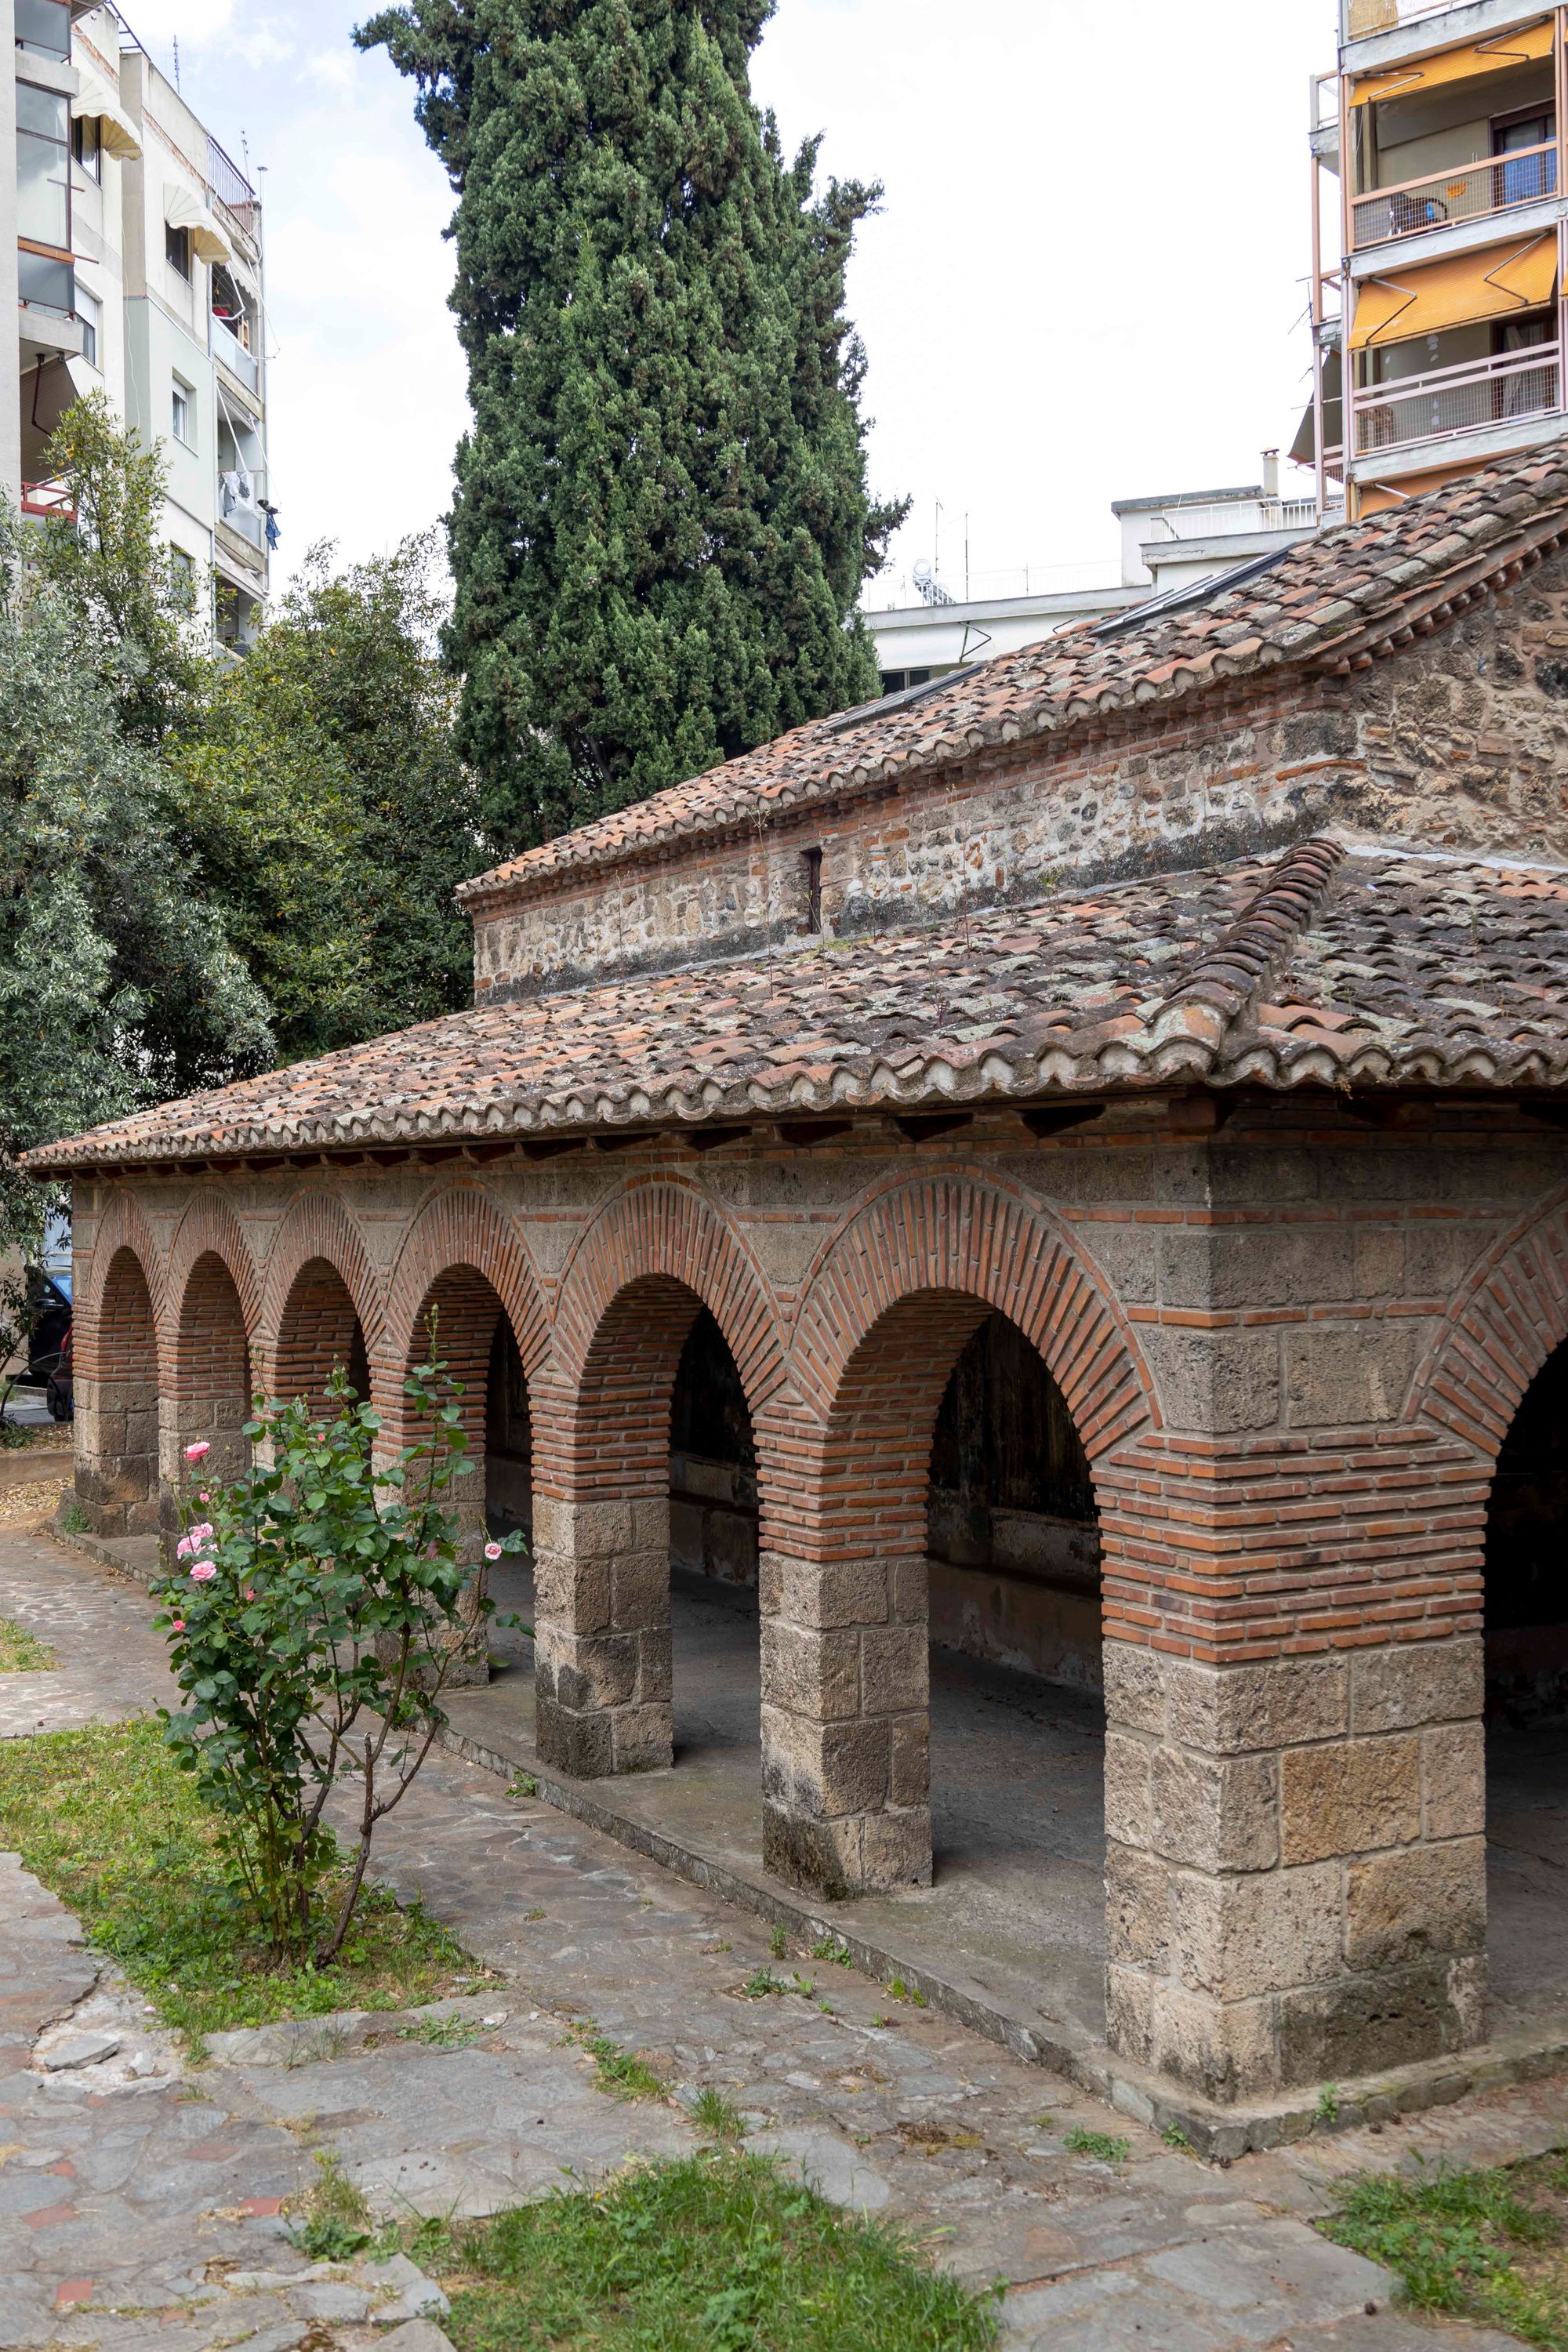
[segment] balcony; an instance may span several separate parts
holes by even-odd
[[[259,396],[259,366],[256,355],[245,348],[226,324],[215,315],[209,315],[210,351],[234,375],[254,394]]]
[[[73,520],[76,511],[68,486],[61,479],[44,481],[23,481],[21,485],[20,511],[24,516],[45,520]]]
[[[1341,43],[1348,43],[1401,28],[1437,16],[1452,13],[1458,0],[1341,0]]]
[[[1449,366],[1353,394],[1354,447],[1358,457],[1559,411],[1561,404],[1560,345],[1552,341],[1483,362]]]
[[[1425,179],[1381,189],[1353,201],[1352,242],[1355,250],[1455,224],[1491,217],[1556,194],[1558,183],[1557,146],[1554,141]]]
[[[235,503],[220,509],[219,520],[223,527],[251,544],[258,552],[266,553],[265,518],[258,511]]]

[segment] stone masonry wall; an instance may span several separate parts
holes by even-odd
[[[220,1297],[236,1301],[258,1380],[286,1379],[330,1264],[363,1332],[374,1391],[391,1417],[433,1286],[474,1301],[476,1363],[486,1314],[508,1314],[529,1382],[541,1567],[542,1712],[567,1769],[605,1771],[668,1759],[668,1396],[699,1298],[721,1326],[752,1415],[762,1529],[767,1853],[776,1869],[840,1894],[927,1875],[924,1517],[930,1440],[947,1373],[985,1314],[1007,1313],[1042,1353],[1089,1454],[1100,1514],[1107,1652],[1110,2030],[1124,2054],[1225,2099],[1444,2052],[1483,2031],[1479,1584],[1488,1478],[1521,1393],[1568,1328],[1568,1139],[1502,1108],[1411,1105],[1395,1128],[1369,1128],[1327,1099],[1251,1097],[1215,1137],[1196,1141],[1152,1098],[1044,1143],[1002,1109],[919,1147],[874,1117],[817,1149],[786,1145],[768,1128],[702,1155],[679,1139],[623,1151],[385,1166],[369,1160],[78,1185],[75,1205],[81,1361],[97,1394],[78,1425],[81,1498],[125,1517],[122,1470],[137,1401],[156,1382],[165,1419],[185,1427],[201,1404],[169,1367],[236,1360],[211,1326]],[[223,1233],[233,1285],[194,1284],[191,1230]],[[199,1310],[205,1356],[180,1335]]]
[[[503,996],[675,966],[707,954],[808,949],[806,851],[821,852],[822,939],[1040,897],[1045,891],[1194,860],[1194,841],[1215,858],[1331,824],[1433,848],[1568,857],[1568,559],[1554,558],[1522,586],[1347,679],[1291,674],[1264,692],[1194,695],[1160,720],[1138,712],[1134,731],[1113,727],[1065,740],[994,751],[933,775],[781,814],[637,860],[532,885],[475,921],[475,997]]]

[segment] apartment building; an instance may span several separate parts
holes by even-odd
[[[213,631],[219,641],[242,651],[263,610],[275,522],[266,457],[265,290],[261,209],[255,187],[192,111],[114,7],[67,0],[0,0],[0,26],[12,34],[16,72],[0,100],[15,110],[11,125],[0,124],[0,152],[15,156],[15,173],[0,172],[0,209],[13,212],[13,235],[0,235],[0,269],[16,268],[15,291],[0,282],[0,313],[16,318],[16,404],[0,402],[0,478],[26,516],[59,511],[67,493],[47,476],[48,436],[71,401],[100,386],[142,442],[162,444],[168,467],[165,537],[188,562],[198,601],[211,585]]]
[[[976,660],[1010,654],[1085,619],[1101,619],[1184,591],[1247,562],[1281,552],[1319,528],[1319,508],[1315,497],[1281,488],[1279,454],[1265,451],[1259,482],[1113,501],[1121,553],[1103,563],[1045,565],[1005,580],[992,574],[975,584],[989,592],[974,597],[955,593],[928,564],[905,577],[884,577],[869,584],[864,618],[877,649],[884,694],[923,684]]]
[[[1324,505],[1344,495],[1352,520],[1431,489],[1563,431],[1563,310],[1568,215],[1562,151],[1568,7],[1531,8],[1517,0],[1342,0],[1338,67],[1313,88],[1313,325],[1317,359],[1314,404],[1293,455],[1315,459]]]

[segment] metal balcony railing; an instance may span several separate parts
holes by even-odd
[[[1501,213],[1555,194],[1559,178],[1556,142],[1550,142],[1415,182],[1395,185],[1353,200],[1352,237],[1357,249],[1383,242]]]
[[[1358,457],[1429,438],[1444,437],[1512,419],[1553,413],[1561,408],[1560,346],[1553,341],[1478,364],[1470,362],[1354,394],[1354,446]]]
[[[21,485],[20,509],[23,515],[46,520],[70,520],[74,518],[75,509],[68,486],[61,479],[44,481],[24,481]]]
[[[1149,540],[1185,541],[1314,527],[1317,518],[1317,500],[1267,497],[1256,499],[1174,507],[1152,518],[1157,528]]]
[[[1458,0],[1341,0],[1341,42],[1350,42],[1401,27],[1430,17],[1452,12]]]

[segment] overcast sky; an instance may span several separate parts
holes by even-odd
[[[961,592],[966,512],[973,593],[1006,593],[1005,572],[1113,560],[1112,498],[1256,481],[1261,448],[1291,440],[1307,397],[1307,97],[1310,74],[1334,60],[1331,0],[782,0],[756,59],[755,88],[791,142],[821,128],[826,169],[885,182],[884,210],[865,227],[850,280],[850,309],[868,349],[873,485],[916,501],[895,552],[896,573],[932,554],[940,499],[942,575]],[[237,161],[263,166],[272,337],[270,473],[289,562],[322,537],[361,557],[438,518],[449,499],[451,450],[465,423],[463,373],[446,304],[451,193],[412,121],[411,93],[380,54],[360,57],[348,34],[368,7],[313,0],[126,0],[132,28],[167,72],[178,40],[182,90]]]

